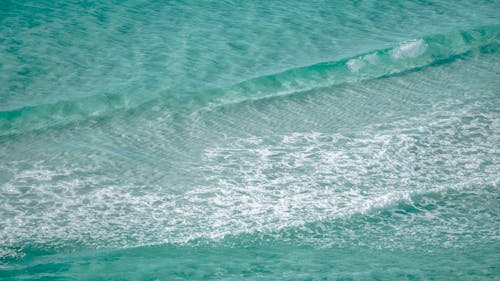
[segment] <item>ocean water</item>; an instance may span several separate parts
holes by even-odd
[[[500,280],[500,1],[166,1],[93,1],[3,0],[0,5],[0,280]]]

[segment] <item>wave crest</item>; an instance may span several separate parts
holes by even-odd
[[[405,42],[393,48],[378,50],[343,60],[324,62],[304,67],[297,68],[274,74],[250,79],[227,88],[213,90],[203,93],[195,93],[183,95],[177,98],[167,94],[129,94],[108,96],[104,95],[91,96],[81,99],[21,108],[7,111],[0,111],[0,136],[16,135],[53,126],[65,125],[80,121],[111,115],[118,111],[130,110],[149,102],[156,104],[152,107],[163,106],[176,111],[181,109],[191,111],[203,108],[212,108],[222,105],[306,91],[321,87],[327,87],[345,83],[354,83],[368,79],[372,79],[396,74],[442,62],[448,62],[454,58],[472,52],[497,52],[500,36],[500,25],[494,25],[468,30],[430,36]]]

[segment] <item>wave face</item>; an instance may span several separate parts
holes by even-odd
[[[391,48],[373,51],[365,54],[338,61],[324,62],[304,67],[294,68],[278,73],[250,79],[225,88],[207,90],[204,92],[192,93],[186,97],[176,97],[168,94],[150,93],[137,93],[133,92],[114,95],[103,95],[89,96],[72,100],[24,107],[12,110],[0,111],[0,136],[14,135],[55,126],[61,126],[77,122],[106,117],[119,111],[131,110],[146,103],[167,106],[172,112],[183,108],[185,103],[189,104],[188,110],[192,111],[252,100],[298,93],[319,88],[348,83],[354,83],[366,80],[417,70],[421,68],[447,62],[473,53],[496,52],[500,43],[500,26],[494,25],[484,27],[445,34],[441,34],[407,41]]]
[[[499,196],[500,90],[500,5],[494,1],[341,1],[334,3],[319,1],[226,2],[133,1],[103,3],[60,1],[7,1],[0,9],[0,220],[0,279],[66,279],[228,280],[447,279],[457,277],[478,280],[496,278],[500,244]]]

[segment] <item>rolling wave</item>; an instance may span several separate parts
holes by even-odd
[[[228,88],[212,90],[204,93],[195,93],[178,96],[154,94],[97,95],[70,101],[62,101],[57,103],[26,107],[0,112],[0,136],[16,135],[49,127],[65,125],[89,119],[105,117],[119,111],[130,110],[146,103],[165,106],[176,111],[182,110],[193,111],[204,108],[208,109],[222,105],[306,91],[316,88],[332,86],[345,83],[353,83],[365,80],[403,73],[424,67],[448,62],[472,52],[497,52],[500,36],[500,25],[494,25],[464,31],[430,36],[404,42],[394,47],[375,51],[339,61],[324,62],[304,67],[292,69],[279,73],[255,78],[241,82]]]

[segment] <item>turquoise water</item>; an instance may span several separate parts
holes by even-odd
[[[85,280],[490,280],[500,279],[500,1],[217,1],[4,1],[0,5],[0,279]]]

